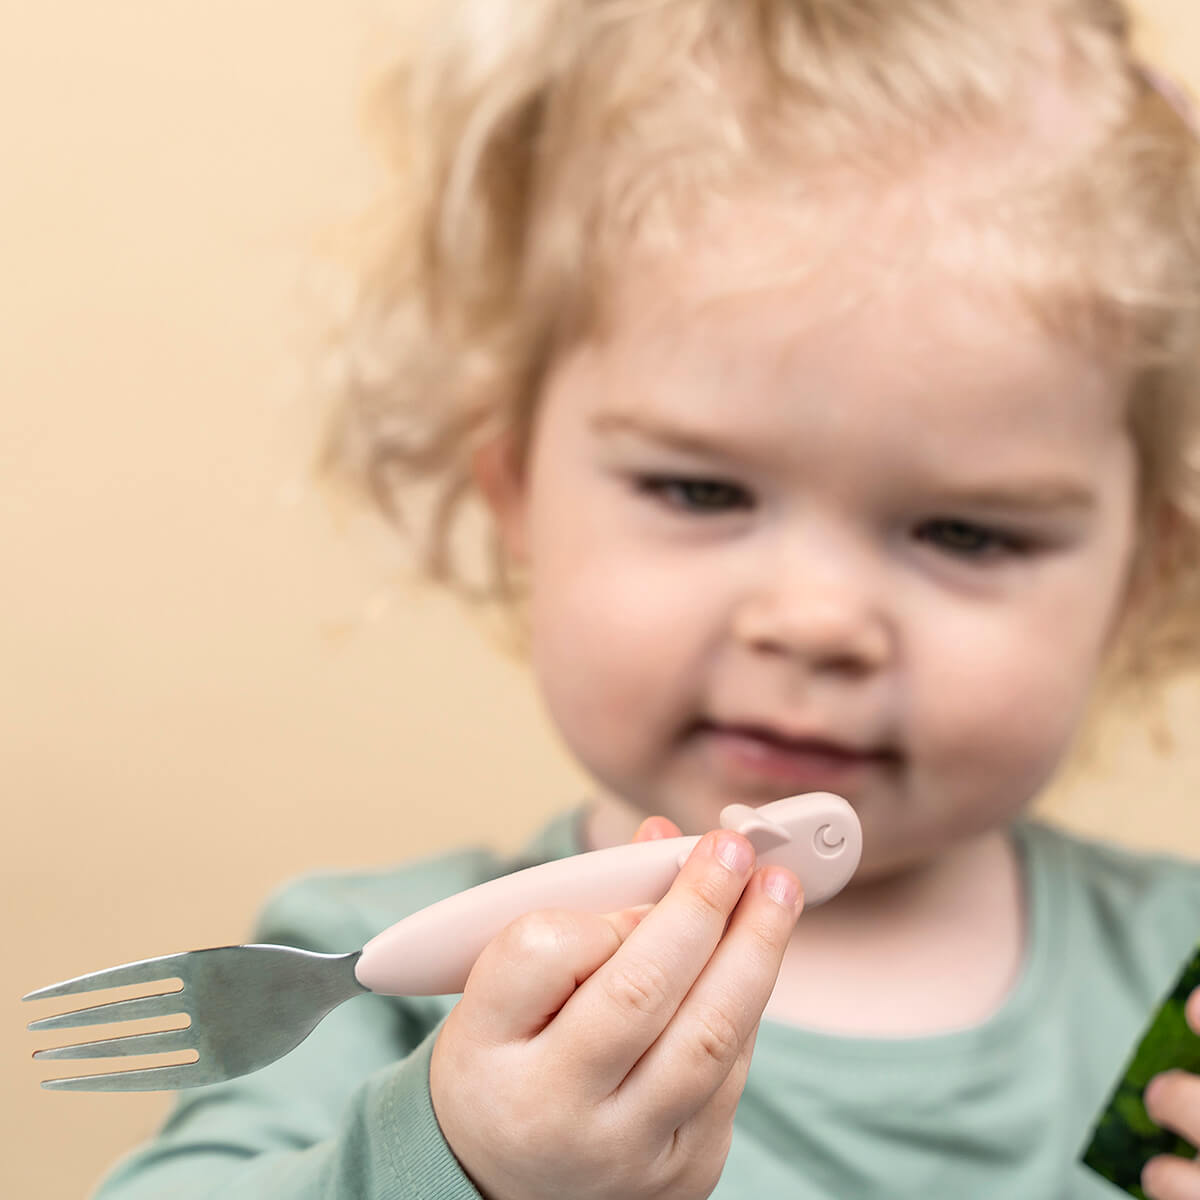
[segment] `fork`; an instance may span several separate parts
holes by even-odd
[[[188,1015],[189,1026],[37,1050],[37,1059],[105,1058],[182,1051],[198,1053],[192,1062],[46,1080],[42,1087],[61,1090],[136,1091],[174,1090],[220,1082],[256,1071],[295,1049],[334,1007],[359,994],[432,995],[460,993],[479,953],[502,928],[524,913],[551,907],[603,912],[658,902],[700,838],[691,836],[654,840],[593,851],[531,867],[483,883],[414,912],[351,953],[325,954],[275,945],[225,946],[151,958],[87,974],[28,993],[23,1000],[51,999],[106,988],[180,979],[182,987],[70,1011],[30,1022],[29,1030],[54,1030],[178,1014]],[[782,799],[762,806],[730,805],[721,811],[720,826],[742,833],[754,845],[760,865],[785,865],[802,881],[806,909],[836,896],[854,874],[861,854],[861,828],[848,802],[827,792]]]

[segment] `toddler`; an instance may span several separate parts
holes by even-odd
[[[184,1094],[162,1132],[110,1174],[102,1200],[476,1200],[694,1200],[726,1197],[1101,1200],[1114,1190],[1077,1161],[1136,1035],[1200,935],[1200,866],[1071,837],[1027,815],[1099,711],[1200,665],[1200,150],[1175,97],[1138,64],[1120,0],[431,0],[418,7],[377,106],[397,183],[364,276],[332,454],[394,514],[421,481],[435,490],[425,545],[434,577],[471,586],[450,546],[463,499],[481,497],[497,541],[488,592],[512,614],[551,718],[596,791],[534,839],[520,863],[467,851],[363,877],[314,877],[281,890],[265,908],[253,939],[345,952],[419,906],[526,864],[644,837],[715,831],[721,807],[822,790],[845,796],[863,824],[862,868],[841,897],[806,914],[799,882],[784,869],[756,869],[750,844],[734,832],[707,832],[664,900],[646,911],[530,914],[488,945],[460,997],[361,998],[334,1011],[293,1054],[254,1075]],[[1169,1072],[1146,1091],[1156,1121],[1200,1141],[1200,1079]],[[1200,1165],[1161,1157],[1146,1167],[1146,1193],[1167,1200],[1200,1195]]]

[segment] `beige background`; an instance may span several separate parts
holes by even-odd
[[[15,997],[42,983],[137,957],[244,939],[252,913],[273,885],[303,870],[384,863],[472,839],[513,846],[554,808],[579,796],[582,782],[560,751],[520,670],[500,659],[451,602],[394,584],[402,556],[361,522],[338,523],[304,476],[319,414],[297,396],[311,244],[363,197],[370,176],[356,127],[357,87],[369,28],[364,0],[44,0],[0,3],[0,266],[0,785],[3,789],[2,883],[4,910],[0,1195],[45,1200],[83,1196],[104,1166],[156,1125],[165,1097],[48,1094],[28,1053],[54,1038],[24,1031],[34,1012]],[[1138,740],[1116,751],[1104,776],[1061,791],[1054,807],[1070,824],[1200,856],[1200,747],[1193,736],[1200,697],[1184,690],[1171,709],[1181,745],[1174,762],[1157,761]],[[1193,0],[1160,0],[1151,8],[1174,67],[1200,77],[1200,11]]]

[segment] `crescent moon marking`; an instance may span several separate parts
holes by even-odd
[[[815,833],[813,839],[814,850],[825,857],[831,857],[841,852],[847,843],[844,835],[835,842],[831,842],[828,837],[828,833],[834,828],[831,824],[827,823],[820,826]]]

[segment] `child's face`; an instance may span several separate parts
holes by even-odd
[[[532,658],[550,710],[572,752],[602,786],[641,812],[667,814],[688,833],[714,826],[721,807],[815,790],[837,791],[853,804],[864,826],[863,876],[913,864],[956,841],[1009,820],[1042,788],[1072,739],[1121,602],[1135,536],[1136,458],[1124,425],[1121,380],[1073,348],[1050,340],[1013,304],[985,299],[928,266],[871,300],[832,314],[849,281],[870,282],[872,257],[859,246],[803,284],[695,305],[735,273],[739,247],[762,250],[762,228],[717,248],[705,243],[675,269],[628,276],[609,337],[567,355],[549,379],[524,478],[500,508],[511,545],[529,564]],[[768,253],[788,254],[786,241],[774,240]]]

